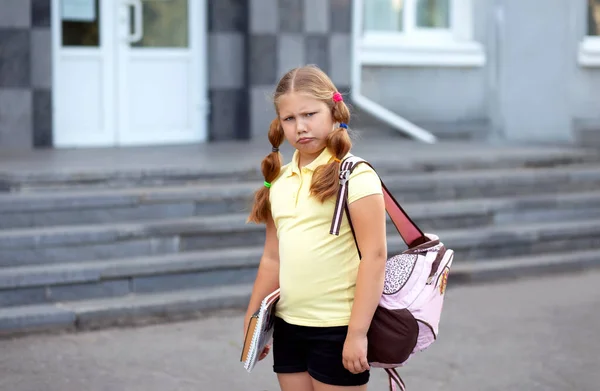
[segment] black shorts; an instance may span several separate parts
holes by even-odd
[[[357,374],[353,374],[344,367],[342,359],[343,348],[347,332],[347,326],[329,327],[309,327],[292,325],[277,317],[274,322],[273,347],[274,373],[289,373],[308,372],[310,376],[318,381],[329,385],[342,386],[359,386],[367,383],[370,376],[370,370]]]

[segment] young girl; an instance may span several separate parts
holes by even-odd
[[[279,287],[281,296],[277,305],[273,340],[274,368],[282,391],[365,390],[370,375],[367,357],[367,331],[383,290],[386,255],[385,209],[380,178],[367,164],[358,165],[349,179],[349,209],[362,259],[360,259],[349,223],[345,214],[339,236],[329,234],[339,182],[340,163],[349,153],[352,145],[348,133],[349,111],[342,97],[326,74],[313,65],[290,70],[278,83],[274,96],[276,118],[272,121],[268,135],[273,151],[261,162],[265,180],[264,187],[257,191],[249,222],[266,223],[266,237],[264,249],[245,319],[244,329],[266,295]],[[282,167],[279,147],[285,139],[296,149],[291,163]],[[260,357],[268,355],[267,347]]]

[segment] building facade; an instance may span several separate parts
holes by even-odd
[[[391,128],[410,135],[429,133],[442,137],[466,137],[503,142],[590,143],[600,139],[600,0],[532,0],[90,0],[1,0],[0,5],[0,148],[23,149],[188,144],[263,137],[274,114],[269,97],[278,78],[289,68],[308,63],[317,64],[329,74],[359,114],[354,124],[375,133],[377,128]]]
[[[363,52],[362,93],[381,105],[438,135],[451,136],[463,132],[475,138],[515,142],[570,143],[600,143],[600,0],[550,0],[542,2],[531,0],[461,0],[433,1],[407,0],[403,3],[444,4],[450,7],[438,7],[437,12],[420,12],[431,19],[421,22],[418,7],[405,15],[404,34],[395,33],[391,27],[379,24],[367,21],[364,35],[358,37]],[[438,25],[434,33],[410,26]],[[391,1],[365,0],[366,3],[395,3]]]

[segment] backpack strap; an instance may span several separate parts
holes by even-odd
[[[386,368],[385,371],[387,372],[388,376],[390,391],[397,391],[396,385],[400,391],[406,391],[406,387],[404,382],[397,372],[395,368]]]
[[[338,191],[331,228],[329,233],[338,236],[339,236],[344,210],[347,206],[348,188],[347,183],[353,170],[357,166],[359,158],[351,156],[342,161],[340,166],[339,181],[340,187],[339,185]]]
[[[403,240],[409,248],[414,247],[427,241],[427,239],[418,226],[414,223],[389,191],[383,182],[381,181],[386,210],[396,228]],[[349,222],[354,234],[354,230],[350,221],[350,217],[347,200],[348,196],[348,181],[352,172],[359,164],[364,163],[368,165],[375,170],[372,165],[360,157],[350,156],[342,161],[340,169],[339,179],[340,183],[330,231],[330,234],[339,235],[343,213],[346,211]]]
[[[364,163],[368,165],[375,170],[372,165],[363,159],[355,156],[351,156],[342,161],[340,169],[339,180],[340,185],[338,191],[332,222],[330,230],[330,234],[338,236],[340,231],[343,213],[346,211],[349,224],[355,241],[359,256],[361,258],[360,250],[356,238],[350,216],[347,199],[348,199],[348,181],[352,172],[359,164]],[[410,218],[393,196],[381,180],[386,210],[399,233],[409,248],[411,248],[428,241],[424,234]],[[390,391],[406,391],[406,387],[404,382],[398,373],[395,368],[386,368]]]

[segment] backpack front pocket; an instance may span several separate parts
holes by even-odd
[[[368,352],[367,357],[369,362],[373,362],[385,364],[400,364],[406,361],[415,348],[417,342],[419,331],[419,327],[417,321],[408,309],[387,309],[378,305],[373,318],[368,333]]]

